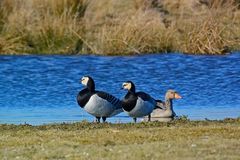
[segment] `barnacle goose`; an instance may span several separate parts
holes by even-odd
[[[122,84],[122,89],[124,89],[129,90],[122,101],[123,110],[124,110],[131,118],[132,116],[135,123],[138,117],[142,117],[148,115],[150,115],[156,105],[156,101],[148,94],[143,92],[135,92],[135,86],[133,82],[131,81],[127,81]]]
[[[122,108],[121,101],[117,98],[113,96],[108,93],[101,91],[96,91],[95,88],[95,84],[93,79],[89,76],[83,76],[81,80],[81,82],[86,88],[80,91],[77,96],[77,101],[80,107],[82,108],[90,114],[96,117],[96,121],[99,122],[101,117],[104,123],[105,122],[107,117],[110,117],[118,114],[123,111]]]

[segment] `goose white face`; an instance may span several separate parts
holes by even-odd
[[[131,83],[128,83],[126,82],[122,84],[122,88],[128,90],[130,90],[132,86]]]
[[[87,86],[87,84],[89,80],[89,78],[87,77],[82,77],[81,82],[84,86]]]

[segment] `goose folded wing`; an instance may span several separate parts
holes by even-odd
[[[159,109],[157,108],[161,109],[166,110],[165,103],[164,101],[160,100],[156,100],[156,104],[155,109]]]
[[[96,94],[103,99],[107,100],[109,102],[118,108],[115,109],[121,109],[122,108],[121,103],[121,101],[117,98],[108,93],[101,91],[97,91],[97,93]]]
[[[151,96],[143,92],[138,92],[137,95],[139,97],[143,100],[145,101],[149,101],[152,100]]]

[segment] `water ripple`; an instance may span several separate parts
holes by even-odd
[[[192,119],[202,119],[206,118],[213,119],[222,119],[226,117],[236,117],[240,116],[240,100],[239,96],[240,84],[240,54],[236,53],[225,56],[195,56],[179,54],[170,54],[135,56],[123,56],[107,57],[89,55],[91,56],[0,56],[0,123],[25,123],[38,124],[56,122],[72,122],[86,119],[90,121],[94,119],[85,112],[76,104],[76,94],[83,88],[79,83],[79,79],[84,75],[90,75],[96,80],[96,89],[107,91],[120,98],[124,96],[126,92],[119,90],[123,81],[130,80],[135,82],[137,90],[141,90],[149,93],[154,97],[162,100],[167,89],[176,89],[184,98],[174,102],[176,112],[181,115],[187,115]],[[110,119],[111,122],[127,122],[131,120],[123,113],[118,116]]]

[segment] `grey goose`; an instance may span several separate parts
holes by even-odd
[[[176,115],[176,114],[173,109],[173,102],[171,102],[175,99],[180,99],[182,98],[179,93],[174,90],[171,89],[167,91],[165,95],[165,100],[164,102],[160,100],[156,100],[157,104],[156,103],[156,108],[151,114],[151,121],[158,121],[167,122],[173,120],[173,119]],[[148,117],[146,117],[145,116],[144,121],[148,121]]]

